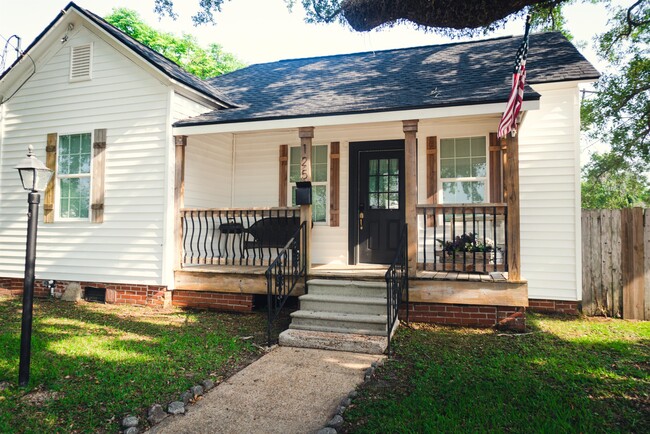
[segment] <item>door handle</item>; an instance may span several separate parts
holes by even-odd
[[[364,214],[365,207],[363,203],[359,205],[359,230],[363,230],[363,226]]]

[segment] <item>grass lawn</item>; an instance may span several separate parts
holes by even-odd
[[[345,432],[366,433],[503,432],[544,432],[551,433],[574,432],[590,433],[599,432],[650,432],[650,323],[607,319],[573,319],[528,314],[527,323],[534,333],[517,336],[501,336],[495,331],[413,324],[413,329],[401,327],[394,341],[396,355],[377,371],[374,379],[362,386],[353,405],[346,414]]]
[[[21,299],[0,297],[0,432],[63,432],[118,432],[121,418],[127,414],[136,414],[146,423],[145,410],[153,403],[165,404],[177,398],[180,392],[206,378],[218,381],[257,357],[258,351],[249,340],[240,338],[252,335],[258,343],[265,343],[265,316],[261,314],[242,315],[204,312],[195,312],[85,303],[73,304],[57,301],[39,300],[35,301],[30,385],[25,389],[17,387],[20,340]]]

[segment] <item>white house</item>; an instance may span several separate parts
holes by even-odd
[[[43,295],[45,280],[54,280],[59,291],[71,281],[106,290],[107,301],[248,310],[267,298],[265,270],[303,220],[304,259],[308,278],[379,281],[395,256],[405,226],[410,287],[411,319],[489,326],[528,306],[575,312],[581,297],[578,84],[598,79],[597,72],[560,33],[531,34],[526,88],[519,134],[501,142],[494,135],[509,92],[512,65],[521,37],[510,37],[405,49],[291,60],[256,65],[203,82],[71,2],[0,79],[0,286],[15,292],[22,287],[27,201],[14,167],[32,143],[37,156],[56,172],[44,196],[39,229],[36,277]],[[311,181],[312,204],[294,208],[296,181]],[[445,243],[463,235],[469,238],[469,253],[444,254]]]

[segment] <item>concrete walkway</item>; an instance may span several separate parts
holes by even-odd
[[[333,415],[340,401],[363,380],[364,372],[372,363],[384,356],[322,350],[285,347],[278,347],[209,392],[196,404],[188,406],[185,415],[171,416],[149,431],[154,434],[201,433],[244,433],[248,434],[263,433],[312,433],[323,427]]]

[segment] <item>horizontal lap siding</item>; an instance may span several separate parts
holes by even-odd
[[[578,156],[579,144],[578,92],[575,86],[546,85],[534,87],[542,96],[539,110],[528,112],[520,132],[521,250],[522,276],[529,281],[529,298],[574,300],[579,299],[578,290],[580,283],[577,271],[580,252],[577,247],[580,192],[577,180],[580,168]]]
[[[232,179],[232,135],[198,136],[189,136],[186,151],[185,182],[185,208],[206,208],[231,207]]]
[[[99,128],[107,128],[104,223],[92,224],[88,221],[44,223],[39,224],[36,278],[152,284],[160,284],[162,280],[162,250],[164,226],[167,116],[169,89],[83,27],[64,45],[53,47],[56,51],[43,63],[37,63],[37,72],[5,106],[0,181],[2,205],[0,209],[0,275],[20,277],[23,273],[26,226],[26,195],[13,168],[24,155],[28,144],[33,144],[38,158],[45,162],[45,142],[47,133],[63,134],[89,132]],[[68,79],[70,46],[93,41],[93,78],[89,81],[70,83]]]

